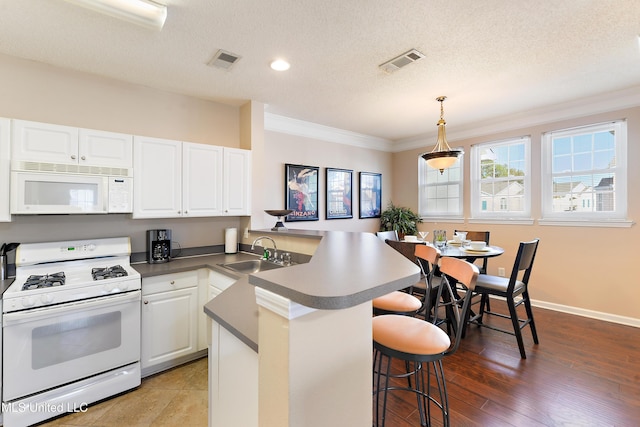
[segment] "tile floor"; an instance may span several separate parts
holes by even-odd
[[[207,357],[143,379],[140,387],[132,391],[90,406],[86,412],[69,414],[38,425],[49,427],[80,427],[115,426],[122,427],[173,426],[188,427],[207,426],[208,396],[208,376]]]

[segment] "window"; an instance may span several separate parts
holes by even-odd
[[[442,174],[436,169],[430,168],[422,157],[418,157],[419,214],[421,217],[440,218],[450,219],[455,218],[461,218],[463,214],[463,199],[462,178],[463,162],[464,156],[461,156],[453,166],[444,170]]]
[[[471,214],[473,218],[498,219],[503,220],[510,219],[522,219],[530,217],[530,193],[530,137],[519,137],[517,138],[474,145],[471,150]]]
[[[550,132],[543,135],[542,167],[543,171],[543,219],[574,221],[599,220],[605,221],[626,219],[626,121],[606,123]]]

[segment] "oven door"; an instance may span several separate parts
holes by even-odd
[[[25,311],[3,314],[3,340],[4,390],[3,401],[7,402],[34,393],[68,383],[140,360],[140,290],[128,293]]]

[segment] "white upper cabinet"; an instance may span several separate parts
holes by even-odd
[[[221,183],[223,179],[223,148],[210,145],[190,143],[185,142],[182,147],[183,161],[183,177],[182,198],[183,216],[195,217],[210,216],[219,216],[223,214],[222,205],[222,190]]]
[[[228,216],[250,215],[250,151],[194,143],[135,136],[134,141],[134,218],[200,217],[230,215]]]
[[[182,143],[178,141],[147,137],[135,137],[134,138],[134,199],[133,218],[162,218],[182,216]]]
[[[20,160],[36,162],[58,163],[69,164],[78,164],[78,159],[79,129],[74,127],[18,120],[13,120],[12,133],[12,160]]]
[[[11,221],[10,208],[10,123],[11,123],[10,119],[0,118],[0,222],[7,222]]]
[[[18,120],[13,120],[12,127],[12,160],[35,162],[128,168],[132,168],[132,135],[77,128],[68,126]]]
[[[234,216],[251,215],[251,207],[250,203],[251,199],[251,151],[247,150],[228,148],[224,147],[224,157],[223,200],[224,215]]]
[[[79,134],[79,162],[95,166],[103,166],[129,168],[133,168],[133,136],[125,134],[102,131],[87,129],[80,129]]]

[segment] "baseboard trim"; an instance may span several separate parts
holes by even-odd
[[[551,310],[595,319],[635,327],[640,329],[640,319],[616,315],[608,313],[574,307],[531,299],[531,304],[536,307],[547,309]]]

